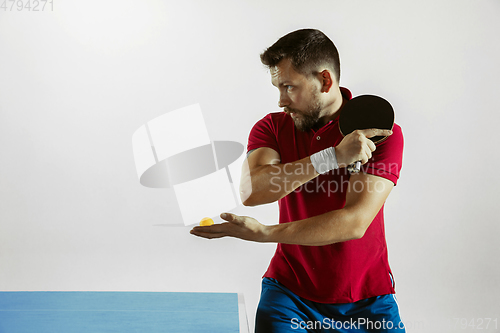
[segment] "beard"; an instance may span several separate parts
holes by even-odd
[[[284,112],[288,114],[293,113],[297,116],[292,118],[297,129],[303,132],[306,132],[314,128],[317,124],[319,120],[322,106],[318,97],[317,93],[313,93],[313,97],[309,106],[304,110],[300,110],[292,108],[286,107],[284,108]]]

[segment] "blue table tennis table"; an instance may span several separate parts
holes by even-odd
[[[248,333],[248,324],[243,295],[235,293],[168,292],[0,292],[0,333],[23,333],[27,332],[46,333],[80,333],[115,332],[119,333],[134,332],[142,332],[153,333],[157,332],[188,333],[207,332],[214,333],[237,332]]]

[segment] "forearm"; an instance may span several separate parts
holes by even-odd
[[[239,216],[228,213],[221,214],[221,218],[229,222],[207,226],[200,226],[193,228],[192,233],[198,236],[206,238],[217,238],[229,236],[256,242],[270,242],[311,246],[320,246],[362,238],[372,222],[381,209],[390,192],[394,185],[391,181],[380,177],[366,174],[352,174],[349,183],[345,204],[343,208],[305,219],[269,226],[260,223],[256,220],[247,216]],[[356,182],[356,189],[353,187]]]
[[[242,182],[240,188],[240,194],[244,205],[249,206],[254,206],[274,202],[282,198],[300,186],[319,175],[314,168],[309,157],[294,162],[283,164],[271,164],[263,165],[253,169],[252,172],[248,171],[246,176],[242,177]]]
[[[361,238],[364,234],[366,223],[365,218],[359,214],[354,210],[345,208],[337,210],[331,211],[324,214],[302,220],[279,224],[265,227],[263,241],[268,242],[314,246],[321,246]]]
[[[352,174],[346,196],[346,201],[343,208],[305,219],[277,225],[265,226],[262,231],[262,241],[267,242],[316,246],[326,245],[356,239],[361,239],[376,216],[381,210],[386,199],[394,186],[392,182],[386,179],[380,177],[367,174]]]

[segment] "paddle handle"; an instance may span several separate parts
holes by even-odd
[[[348,166],[348,170],[351,174],[354,173],[359,173],[360,171],[361,165],[361,161],[358,161]]]

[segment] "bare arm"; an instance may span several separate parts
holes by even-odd
[[[254,150],[248,157],[243,166],[240,187],[240,194],[243,204],[247,206],[252,206],[269,203],[279,200],[298,187],[319,175],[315,170],[311,162],[309,157],[291,163],[283,164],[280,163],[280,155],[274,150],[270,148],[264,147]]]
[[[270,148],[264,147],[255,150],[249,155],[242,168],[242,173],[240,185],[240,194],[243,204],[247,206],[253,206],[270,203],[278,200],[295,190],[295,189],[319,175],[314,168],[312,164],[309,156],[300,160],[282,165],[279,153]],[[339,167],[344,167],[356,161],[361,161],[364,165],[371,157],[373,152],[376,148],[372,141],[367,138],[379,135],[385,136],[392,135],[391,131],[375,129],[368,129],[353,132],[345,137],[335,148],[335,150]]]
[[[349,187],[344,208],[331,211],[321,215],[293,222],[269,226],[262,225],[253,218],[240,216],[232,214],[221,215],[227,222],[207,227],[194,227],[190,233],[205,238],[216,238],[229,236],[251,241],[262,242],[271,242],[314,246],[318,246],[362,238],[372,221],[383,205],[394,185],[391,181],[377,176],[366,174],[351,175]]]
[[[270,226],[266,234],[267,238],[266,241],[273,242],[280,242],[289,244],[312,245],[325,245],[349,240],[362,238],[365,232],[383,205],[394,185],[391,181],[380,177],[367,174],[360,174],[356,175],[352,175],[350,179],[348,192],[344,208],[338,210],[334,210],[318,216],[298,221],[300,223],[288,223]]]

